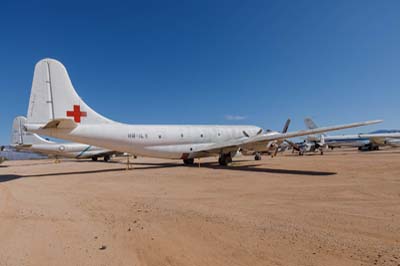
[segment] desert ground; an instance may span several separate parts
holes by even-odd
[[[111,163],[65,160],[57,164],[50,160],[24,161],[8,161],[0,165],[0,265],[186,265],[286,265],[400,265],[400,150],[365,152],[337,150],[323,155],[294,156],[289,153],[272,159],[266,156],[260,161],[255,161],[250,157],[239,157],[231,167],[218,167],[215,158],[201,160],[201,166],[185,167],[178,161],[139,158],[134,161],[133,170],[127,170],[122,158]]]

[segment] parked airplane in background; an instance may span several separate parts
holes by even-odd
[[[272,155],[270,156],[275,157],[278,153],[279,152],[283,152],[287,150],[290,146],[291,145],[284,141],[280,140],[278,141],[273,141],[269,142],[265,150],[260,152],[261,151],[248,150],[240,149],[240,152],[244,155],[254,155],[255,160],[261,160],[262,158],[262,154]],[[288,130],[291,121],[292,120],[288,119],[285,124],[283,128],[282,133],[286,133]],[[279,135],[279,132],[270,130],[266,130],[265,134],[268,135],[273,135],[278,133]]]
[[[252,126],[224,126],[182,125],[128,125],[112,121],[100,115],[90,108],[78,95],[73,87],[65,67],[58,61],[51,59],[45,59],[38,62],[35,67],[27,118],[29,122],[25,125],[29,131],[62,139],[104,147],[113,150],[142,156],[175,159],[183,159],[185,164],[194,164],[194,158],[218,156],[220,165],[226,165],[232,162],[232,158],[239,150],[259,152],[267,151],[269,143],[276,141],[283,141],[289,138],[373,124],[381,122],[380,120],[364,122],[285,133],[264,133],[260,127]]]
[[[400,147],[400,130],[379,130],[369,133],[363,133],[359,134],[360,139],[361,138],[368,138],[372,146],[383,146]]]
[[[396,147],[400,146],[400,130],[380,130],[369,133],[354,134],[344,135],[330,135],[330,136],[322,134],[323,135],[311,136],[307,137],[305,143],[318,148],[321,149],[347,147],[355,147],[361,150],[365,151],[378,150],[380,146],[389,146]],[[307,118],[303,121],[308,129],[313,129],[318,128],[317,126],[311,118]]]
[[[110,158],[115,152],[106,149],[79,143],[58,143],[47,140],[34,133],[27,132],[25,129],[25,125],[27,120],[25,117],[19,116],[14,119],[12,133],[12,141],[11,146],[18,151],[28,151],[58,157],[82,159],[86,159],[90,158],[95,162],[99,157],[103,157],[104,161],[109,162]]]

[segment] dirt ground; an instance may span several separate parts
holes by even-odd
[[[400,265],[400,149],[374,152],[333,151],[324,155],[304,156],[281,155],[273,159],[265,156],[261,162],[248,157],[237,158],[233,166],[227,168],[219,167],[213,158],[202,161],[201,167],[183,167],[181,162],[143,158],[135,160],[134,170],[127,171],[121,161],[110,163],[66,160],[56,165],[52,160],[4,162],[0,167],[0,265],[204,265],[336,265]]]

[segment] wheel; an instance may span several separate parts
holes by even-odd
[[[95,161],[95,163],[98,159],[98,157],[92,157],[92,161]]]
[[[262,156],[258,153],[257,152],[254,159],[257,161],[261,160],[262,158]]]
[[[194,159],[193,158],[191,159],[184,159],[183,161],[185,166],[186,165],[193,165],[194,163]]]
[[[108,162],[110,160],[110,156],[109,155],[105,155],[103,159],[105,161],[103,162]]]
[[[222,166],[226,166],[231,163],[232,163],[232,158],[230,154],[222,154],[219,159],[219,164]]]
[[[324,151],[322,149],[320,152],[321,155],[324,155]]]

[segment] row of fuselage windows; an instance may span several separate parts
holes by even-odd
[[[150,136],[146,133],[128,133],[128,138],[131,139],[148,139],[149,137]],[[156,136],[159,138],[157,139],[162,139],[164,135],[160,134]],[[184,138],[184,134],[180,134],[181,139],[182,138]],[[200,137],[203,138],[204,138],[204,134],[200,134]],[[221,133],[218,133],[217,136],[220,137],[221,135]]]

